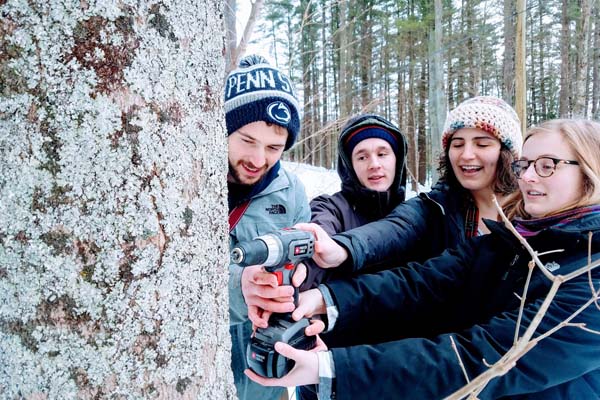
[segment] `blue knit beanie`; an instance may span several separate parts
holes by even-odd
[[[228,136],[246,124],[258,121],[264,121],[287,128],[288,134],[285,150],[289,149],[294,144],[300,129],[299,106],[295,96],[292,83],[287,75],[278,69],[269,65],[265,58],[255,55],[250,55],[241,60],[238,68],[228,75],[225,86],[225,111]]]
[[[349,134],[344,143],[344,148],[349,158],[351,158],[353,150],[357,144],[366,139],[373,138],[378,138],[387,141],[390,145],[395,154],[398,154],[398,139],[394,133],[378,125],[366,125]]]

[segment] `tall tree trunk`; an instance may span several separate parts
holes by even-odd
[[[516,0],[517,17],[516,22],[516,41],[515,45],[516,49],[515,60],[515,110],[520,119],[522,132],[526,131],[527,122],[526,101],[527,92],[526,81],[526,22],[526,0]]]
[[[373,44],[372,19],[371,15],[372,11],[372,4],[370,0],[366,0],[364,7],[361,11],[361,16],[358,24],[360,31],[360,37],[359,70],[361,86],[360,89],[361,104],[364,109],[372,100],[371,91],[371,77],[373,73],[372,68],[373,50],[372,52]]]
[[[349,66],[351,62],[351,58],[349,54],[350,48],[351,27],[348,18],[348,7],[347,0],[339,0],[339,17],[340,25],[338,34],[340,43],[339,52],[339,94],[338,94],[340,101],[341,117],[346,117],[352,113],[352,97],[350,81],[350,74],[351,74]]]
[[[313,15],[311,11],[311,1],[307,0],[302,0],[300,5],[302,12],[301,35],[301,62],[302,74],[303,92],[304,110],[302,118],[302,145],[303,152],[302,157],[297,161],[313,164],[313,146],[314,118],[313,113],[318,112],[314,107],[313,78],[313,73],[311,65],[311,59],[313,40],[311,40],[312,22]]]
[[[539,0],[538,3],[539,35],[537,40],[539,48],[538,60],[540,81],[539,86],[539,105],[541,112],[541,119],[544,120],[548,119],[548,112],[546,90],[546,78],[545,65],[546,61],[545,56],[545,40],[540,39],[544,38],[546,33],[543,17],[545,12],[545,0]]]
[[[237,27],[236,23],[237,19],[237,0],[225,0],[224,20],[225,26],[225,60],[226,70],[225,74],[234,69],[237,64],[238,57],[237,56]]]
[[[60,1],[10,1],[2,1],[0,48],[11,50],[0,58],[1,103],[0,144],[0,249],[3,261],[0,265],[0,386],[3,398],[195,398],[230,399],[234,397],[228,324],[226,191],[224,177],[227,155],[222,106],[223,50],[222,3],[186,1],[163,3],[118,2],[107,8],[104,2],[87,1],[70,8]]]
[[[245,54],[248,44],[250,43],[255,24],[262,8],[264,0],[255,0],[252,3],[251,10],[239,43],[236,47],[230,50],[228,48],[226,52],[228,54],[227,58],[229,62],[226,66],[226,74],[235,69],[239,61]],[[229,32],[229,27],[226,31]],[[229,44],[229,37],[227,42]],[[237,37],[235,39],[237,42]]]
[[[600,1],[596,0],[594,10],[594,40],[593,51],[592,82],[592,118],[597,120],[600,119]]]
[[[427,175],[427,159],[428,149],[426,125],[426,113],[425,108],[427,101],[427,63],[421,62],[420,69],[421,67],[418,89],[418,99],[419,103],[417,116],[418,120],[418,138],[417,142],[418,148],[417,155],[418,153],[417,161],[418,175],[419,183],[424,184],[426,183]]]
[[[418,135],[416,127],[416,113],[415,72],[416,56],[415,54],[416,40],[412,31],[407,35],[408,53],[408,91],[406,100],[407,108],[406,122],[407,124],[406,133],[408,137],[408,168],[413,175],[412,184],[412,190],[417,192],[419,179],[418,156],[419,158],[418,147]]]
[[[565,118],[569,116],[571,108],[570,101],[571,96],[570,89],[570,38],[569,19],[570,21],[568,10],[569,0],[562,0],[561,23],[561,70],[560,83],[559,106],[559,116]]]
[[[526,113],[529,123],[525,125],[536,124],[539,120],[539,110],[537,106],[539,103],[537,100],[537,95],[539,88],[537,81],[536,70],[537,66],[535,60],[540,56],[535,54],[535,36],[534,29],[535,27],[533,22],[534,18],[533,12],[528,15],[529,21],[528,25],[529,27],[529,40],[530,52],[529,50],[530,62],[529,78],[527,81],[529,82],[530,98],[529,106]]]
[[[515,0],[504,0],[504,47],[503,70],[503,99],[510,104],[513,104],[514,88],[515,66],[514,62],[515,52],[515,20],[514,16],[515,4]]]
[[[443,76],[442,48],[442,41],[443,29],[442,24],[443,6],[441,0],[434,0],[434,19],[433,30],[430,37],[430,54],[429,58],[430,62],[429,75],[429,111],[431,150],[431,160],[430,165],[437,165],[436,159],[441,151],[441,136],[447,110]],[[437,168],[431,168],[432,182],[435,183],[438,179]]]
[[[454,57],[454,53],[453,49],[449,49],[446,58],[448,67],[447,68],[447,97],[448,109],[453,109],[457,105],[455,84],[456,74],[453,61]],[[452,18],[448,17],[447,21],[448,31],[448,37],[452,38],[454,33],[452,27]],[[446,117],[444,114],[444,121]]]
[[[328,44],[327,29],[327,8],[328,0],[323,0],[321,4],[322,12],[321,16],[322,20],[321,29],[322,51],[322,93],[323,97],[322,106],[322,128],[326,128],[329,118],[329,106],[328,69]],[[323,161],[321,165],[327,168],[332,168],[332,154],[331,150],[332,142],[332,136],[329,130],[322,130],[323,145],[321,146],[322,152],[322,157]]]
[[[589,23],[591,7],[590,0],[579,0],[580,10],[580,17],[577,22],[576,35],[577,51],[575,54],[576,58],[575,81],[573,97],[573,114],[582,117],[586,117],[587,102],[586,104],[587,90],[588,64]]]

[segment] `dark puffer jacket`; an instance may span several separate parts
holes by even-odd
[[[311,212],[311,221],[319,225],[331,236],[366,224],[384,217],[405,199],[406,169],[406,158],[407,146],[405,137],[396,127],[384,118],[371,114],[365,114],[352,122],[352,124],[341,132],[338,141],[338,165],[337,169],[341,182],[341,191],[331,195],[322,195],[315,198],[310,202]],[[348,136],[358,129],[367,125],[377,125],[391,131],[400,139],[396,156],[396,164],[395,179],[387,192],[379,192],[366,188],[360,183],[352,165],[351,155],[344,151],[344,144]],[[338,276],[338,271],[334,269],[327,271],[320,268],[313,263],[309,262],[309,276],[302,286],[301,290],[314,287],[319,283]],[[342,272],[341,276],[347,276],[348,272]]]
[[[359,276],[351,281],[334,281],[327,283],[340,313],[333,334],[342,335],[358,327],[367,326],[374,332],[387,332],[389,341],[376,344],[332,349],[336,375],[335,391],[339,399],[441,399],[465,385],[465,378],[451,344],[450,335],[456,343],[468,377],[472,379],[487,370],[485,362],[494,363],[512,347],[519,310],[519,300],[515,294],[522,295],[530,257],[523,247],[501,223],[486,221],[492,233],[477,238],[424,263]],[[566,326],[542,340],[517,362],[515,367],[503,376],[493,379],[477,397],[483,399],[598,399],[600,395],[600,335],[574,326]],[[529,244],[540,253],[561,248],[565,251],[544,254],[540,260],[556,275],[566,275],[587,264],[588,232],[593,232],[592,251],[594,261],[600,257],[600,214],[594,213],[560,227],[551,227],[528,239]],[[600,278],[600,267],[590,274],[584,274],[561,285],[534,337],[541,335],[566,320],[592,298],[591,283],[597,289]],[[528,326],[543,302],[552,283],[536,267],[531,278],[522,319],[522,326]],[[600,331],[600,312],[592,302],[570,322],[585,325],[588,329]]]

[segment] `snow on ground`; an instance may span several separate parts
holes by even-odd
[[[323,167],[317,167],[296,162],[282,161],[282,165],[286,170],[295,174],[301,180],[305,187],[306,193],[309,200],[321,194],[333,194],[339,191],[341,187],[341,182],[336,170],[330,170]]]

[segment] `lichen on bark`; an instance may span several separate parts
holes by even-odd
[[[91,398],[187,397],[220,399],[234,397],[229,354],[225,196],[226,147],[220,96],[206,94],[222,93],[222,71],[221,2],[171,1],[40,1],[8,0],[3,4],[0,37],[0,220],[7,222],[0,227],[0,365],[0,393],[8,397]]]

